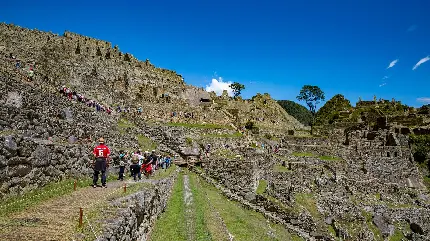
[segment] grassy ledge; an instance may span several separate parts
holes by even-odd
[[[259,180],[259,184],[257,188],[256,193],[261,195],[262,194],[264,193],[266,189],[268,184],[266,180]]]
[[[183,241],[187,240],[186,223],[182,220],[185,220],[185,216],[184,195],[183,175],[179,174],[175,184],[173,188],[170,200],[168,202],[166,211],[162,213],[160,217],[155,224],[150,240],[153,241],[163,241],[168,240]]]
[[[194,123],[196,124],[190,123],[171,122],[170,123],[166,123],[167,126],[180,127],[196,128],[211,129],[233,129],[232,127],[223,125],[207,123],[205,124],[200,124]]]

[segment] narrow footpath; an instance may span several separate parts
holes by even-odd
[[[177,241],[212,240],[228,241],[237,240],[251,241],[278,240],[304,240],[296,235],[289,233],[283,226],[270,222],[260,213],[243,208],[239,203],[229,200],[224,196],[214,187],[207,183],[197,175],[185,170],[178,178],[173,190],[172,196],[168,203],[167,209],[156,222],[152,234],[149,236],[151,241],[173,240]]]
[[[83,208],[84,218],[84,223],[86,220],[86,214],[98,206],[105,204],[108,199],[123,192],[123,188],[124,182],[116,181],[108,182],[107,188],[94,188],[90,186],[78,189],[69,194],[48,200],[30,208],[20,212],[11,214],[7,217],[0,220],[0,240],[63,240],[74,240],[79,221],[80,208]],[[134,185],[134,182],[127,182],[127,185]]]

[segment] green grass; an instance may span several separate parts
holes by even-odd
[[[184,191],[183,179],[183,175],[179,174],[175,184],[172,191],[172,196],[168,202],[166,211],[162,213],[160,217],[156,222],[154,226],[150,241],[164,241],[166,240],[185,241],[187,240],[186,226],[185,219],[185,211],[183,189]]]
[[[259,180],[259,184],[256,191],[257,194],[262,194],[264,193],[266,189],[268,184],[266,180]]]
[[[135,126],[135,125],[126,119],[122,118],[118,120],[117,125],[120,128],[134,128]]]
[[[310,213],[313,218],[317,219],[321,216],[318,210],[315,199],[311,193],[296,193],[295,197],[295,201],[298,208],[303,208],[305,209]]]
[[[383,241],[384,239],[381,232],[373,223],[372,218],[372,214],[367,212],[363,210],[362,213],[363,217],[367,218],[366,219],[366,222],[369,229],[373,232],[375,240],[378,241]]]
[[[396,228],[393,235],[389,237],[389,241],[401,241],[405,239],[405,237],[401,231]]]
[[[302,152],[293,152],[291,155],[298,157],[315,157],[318,155],[312,154],[314,153]]]
[[[428,189],[429,191],[430,189],[430,176],[427,176],[423,178],[423,181],[425,185]]]
[[[156,171],[150,179],[154,179],[157,180],[169,177],[170,176],[175,172],[177,167],[173,164],[167,169],[160,169]]]
[[[145,136],[141,134],[137,135],[136,137],[138,141],[138,144],[140,148],[143,151],[149,151],[153,150],[157,148],[157,144],[152,141],[152,140]]]
[[[221,125],[208,123],[206,124],[202,124],[184,123],[175,122],[171,122],[166,124],[168,126],[178,126],[191,128],[195,128],[212,129],[232,129],[232,127],[230,126]]]
[[[206,211],[210,208],[204,192],[201,190],[201,186],[197,184],[198,180],[196,175],[191,174],[189,177],[190,182],[190,186],[193,196],[193,207],[195,211],[194,215],[195,227],[194,232],[195,230],[195,236],[196,240],[212,240],[212,236],[210,232],[208,227],[208,223],[215,221],[209,219]]]
[[[292,172],[292,170],[290,170],[286,167],[285,167],[280,164],[276,164],[275,166],[274,164],[273,171],[278,172],[284,173],[287,172]]]
[[[328,232],[333,236],[331,237],[336,237],[336,232],[332,225],[328,225]]]
[[[399,241],[406,240],[406,238],[403,233],[402,230],[406,232],[411,232],[410,228],[408,224],[409,223],[404,222],[400,222],[395,224],[395,230],[393,235],[389,237],[389,241]]]
[[[8,198],[2,201],[0,207],[0,217],[5,217],[12,213],[26,210],[31,207],[35,206],[44,201],[61,196],[68,194],[74,191],[74,179],[68,179],[58,182],[53,182],[46,185],[45,186],[32,191],[21,195]],[[79,188],[88,187],[93,181],[89,178],[84,179],[77,180],[77,187]]]
[[[380,200],[381,198],[381,194],[379,193],[377,193],[374,195],[376,200]]]
[[[234,237],[234,240],[242,240],[246,241],[251,240],[257,240],[261,241],[270,240],[304,240],[295,234],[291,234],[281,225],[268,222],[266,218],[260,213],[242,207],[239,203],[229,200],[218,192],[216,189],[208,184],[204,185],[206,192],[212,203],[214,208],[218,211],[228,230]],[[273,236],[269,235],[270,230],[273,234]]]
[[[341,161],[342,159],[338,157],[334,156],[320,156],[319,159],[329,161]]]
[[[186,144],[189,146],[191,146],[193,142],[192,138],[188,137],[186,137],[185,141],[186,139]]]
[[[239,138],[243,136],[243,134],[239,132],[236,132],[232,134],[205,134],[200,137],[218,138]]]

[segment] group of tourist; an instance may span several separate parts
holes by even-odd
[[[113,111],[112,107],[106,106],[94,100],[85,97],[84,95],[80,94],[65,86],[61,86],[63,87],[59,88],[59,93],[63,95],[69,99],[74,101],[86,104],[89,107],[95,108],[97,112],[105,112],[110,115]],[[129,107],[125,107],[121,108],[119,105],[116,110],[119,113],[124,112],[122,113],[127,113],[131,112],[132,109]],[[137,113],[141,114],[143,109],[141,108],[143,107],[139,107],[137,108],[136,109]]]
[[[149,151],[142,153],[141,149],[135,152],[129,153],[127,151],[121,150],[118,157],[119,163],[118,180],[124,181],[124,174],[129,166],[130,176],[136,181],[141,179],[142,172],[147,178],[152,175],[153,175],[156,170],[160,169],[168,169],[171,165],[173,161],[172,157],[169,155],[164,156],[162,155],[157,155],[155,150]],[[95,159],[92,166],[94,170],[93,181],[93,187],[97,188],[98,177],[101,173],[101,179],[102,187],[106,189],[106,171],[109,166],[109,159],[111,154],[110,149],[106,146],[103,137],[98,140],[99,144],[94,148],[93,153]]]
[[[148,151],[143,152],[139,150],[135,152],[129,153],[127,151],[121,150],[119,156],[119,167],[120,167],[118,179],[122,181],[124,178],[124,173],[128,165],[130,171],[130,175],[136,182],[138,178],[140,181],[142,173],[147,177],[153,174],[155,170],[162,169],[166,169],[170,167],[172,162],[172,157],[169,155],[164,156],[162,155],[157,155],[155,150],[152,150],[151,153]]]

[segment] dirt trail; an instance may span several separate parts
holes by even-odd
[[[27,210],[9,216],[6,221],[0,223],[0,240],[9,240],[13,241],[18,240],[72,240],[78,224],[80,207],[84,208],[84,213],[90,209],[106,201],[113,194],[121,192],[124,182],[115,181],[113,182],[108,182],[108,188],[95,188],[91,187],[81,188],[67,195],[52,199],[44,202]]]

